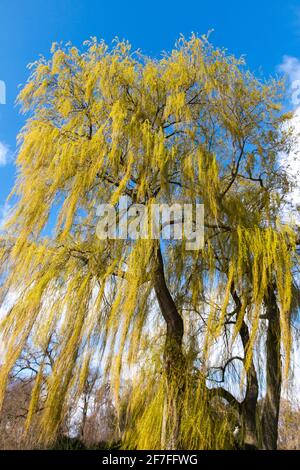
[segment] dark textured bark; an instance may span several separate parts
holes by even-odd
[[[259,445],[258,444],[257,415],[258,390],[259,391],[257,375],[253,360],[247,372],[247,384],[245,397],[241,405],[242,422],[243,432],[243,447],[246,449],[258,449]],[[249,340],[249,333],[248,328],[245,322],[243,322],[241,327],[240,334],[242,341],[244,350],[246,353]]]
[[[165,278],[162,254],[159,247],[156,254],[156,264],[154,276],[154,287],[161,312],[166,323],[167,328],[164,355],[167,388],[166,401],[164,409],[165,416],[163,420],[165,428],[162,433],[163,447],[173,450],[179,447],[179,433],[181,413],[180,409],[181,405],[181,399],[183,388],[182,377],[183,379],[184,356],[182,350],[183,331],[184,333],[183,321],[167,286]]]
[[[266,314],[268,322],[266,344],[266,395],[264,401],[262,413],[262,437],[264,450],[277,450],[278,430],[282,376],[280,345],[281,341],[280,314],[274,289],[271,285],[268,291],[268,297],[265,298]]]
[[[259,445],[257,423],[257,410],[259,386],[258,383],[257,375],[253,359],[252,358],[250,366],[246,373],[247,379],[247,383],[245,397],[240,407],[240,411],[242,428],[242,447],[245,449],[258,449]],[[244,356],[246,356],[250,338],[247,324],[243,321],[239,332],[243,347],[244,352]],[[232,287],[232,296],[239,312],[241,308],[241,301],[236,291]]]

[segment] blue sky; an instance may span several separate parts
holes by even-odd
[[[223,46],[236,55],[244,54],[250,68],[257,73],[266,76],[275,73],[278,66],[288,56],[295,58],[294,62],[287,63],[285,70],[288,74],[292,70],[295,76],[300,78],[300,65],[297,61],[300,57],[300,0],[255,0],[242,2],[237,0],[209,0],[161,1],[154,0],[147,2],[131,0],[110,2],[105,0],[0,0],[0,80],[5,81],[7,90],[7,103],[0,105],[0,218],[4,208],[5,200],[11,189],[16,174],[12,156],[16,147],[16,136],[25,120],[14,103],[19,85],[25,82],[28,75],[27,64],[37,59],[39,54],[48,55],[53,41],[71,41],[78,46],[91,35],[110,41],[116,36],[127,39],[132,43],[134,48],[141,48],[145,53],[157,56],[163,50],[170,50],[181,32],[188,36],[192,31],[202,34],[214,28],[211,40],[216,46]]]

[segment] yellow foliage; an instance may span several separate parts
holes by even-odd
[[[168,201],[204,203],[206,216],[206,244],[203,250],[189,253],[180,245],[173,258],[165,248],[166,275],[174,294],[185,286],[191,294],[189,300],[196,312],[203,304],[203,289],[214,290],[219,305],[211,307],[206,338],[207,356],[213,342],[222,334],[233,286],[238,290],[242,302],[233,337],[234,341],[245,318],[252,331],[245,364],[249,367],[259,327],[259,319],[269,283],[275,283],[279,302],[284,345],[287,359],[291,348],[290,317],[292,270],[295,257],[295,238],[293,230],[276,224],[273,188],[266,191],[251,176],[251,170],[272,173],[276,160],[273,149],[275,142],[277,153],[288,148],[288,139],[278,128],[278,123],[291,117],[279,115],[280,86],[276,83],[263,84],[244,69],[244,62],[213,48],[206,39],[192,36],[190,40],[180,39],[175,49],[157,61],[132,53],[128,43],[116,41],[112,48],[94,38],[86,42],[83,54],[72,46],[54,45],[50,59],[42,59],[33,66],[32,74],[18,97],[22,110],[31,114],[19,136],[18,175],[14,190],[18,200],[6,230],[4,245],[0,244],[1,273],[4,280],[2,297],[11,290],[17,293],[17,300],[1,323],[1,336],[6,355],[0,374],[0,399],[4,395],[8,374],[28,341],[45,345],[55,331],[59,339],[56,361],[46,384],[47,394],[41,421],[41,440],[52,439],[60,424],[66,401],[71,391],[80,396],[91,360],[102,361],[107,375],[113,379],[115,396],[118,397],[122,370],[133,364],[150,330],[155,350],[161,339],[161,329],[156,327],[162,321],[153,304],[153,285],[157,240],[109,240],[100,242],[95,235],[96,207],[101,202],[118,203],[120,196],[127,194],[135,202],[146,205]],[[133,425],[124,439],[133,447],[159,449],[165,378],[156,381],[148,395],[150,381],[142,374],[135,384],[131,406]],[[217,432],[212,432],[214,417],[204,385],[190,385],[187,373],[183,416],[182,443],[192,449],[224,446],[230,422],[221,422]],[[37,405],[42,371],[36,380],[27,425]],[[43,231],[50,225],[53,232],[47,239]],[[179,306],[180,314],[185,315],[183,301]]]

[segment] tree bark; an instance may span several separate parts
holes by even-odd
[[[164,352],[164,358],[166,378],[166,401],[164,407],[165,416],[163,418],[164,423],[162,433],[162,447],[166,449],[175,450],[179,447],[179,439],[181,412],[181,400],[183,389],[184,356],[182,349],[182,344],[184,329],[182,317],[179,313],[166,283],[164,269],[163,259],[160,247],[158,247],[156,255],[156,263],[154,275],[154,288],[160,309],[167,326],[166,338]]]
[[[264,401],[262,413],[262,432],[263,448],[267,450],[276,450],[277,448],[279,415],[282,378],[280,346],[281,342],[280,313],[277,303],[274,287],[270,285],[268,292],[268,296],[265,300],[266,314],[268,321],[266,344],[266,395]]]

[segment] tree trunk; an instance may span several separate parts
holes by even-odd
[[[258,385],[258,381],[255,366],[252,358],[251,364],[247,372],[247,384],[245,397],[241,405],[242,419],[243,443],[243,449],[252,449],[254,450],[259,448],[258,442],[257,417]],[[242,340],[244,350],[246,355],[246,353],[249,341],[249,331],[245,322],[243,321],[240,331],[240,335]]]
[[[266,312],[268,323],[266,345],[266,394],[263,406],[262,417],[262,437],[264,450],[277,450],[278,428],[282,377],[281,362],[280,345],[281,341],[280,314],[274,289],[271,285],[268,292],[268,296],[265,300]]]
[[[154,276],[154,287],[160,309],[167,326],[166,338],[164,352],[164,356],[166,379],[166,401],[164,407],[165,416],[163,418],[162,443],[163,449],[176,450],[179,445],[179,439],[181,412],[181,400],[183,389],[184,356],[182,350],[182,344],[184,328],[182,319],[166,284],[162,254],[159,246],[156,255],[156,266]]]
[[[242,449],[250,449],[257,450],[259,446],[257,423],[257,406],[259,389],[257,375],[253,359],[252,357],[250,366],[246,373],[247,379],[247,383],[245,397],[241,405],[240,410],[242,430]],[[239,333],[242,342],[245,358],[246,356],[250,338],[248,326],[243,319]],[[237,315],[242,307],[241,301],[233,285],[232,287],[231,293],[237,308]]]

